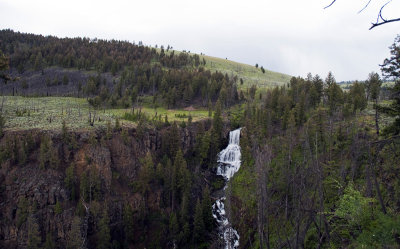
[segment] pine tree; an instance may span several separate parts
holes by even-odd
[[[54,208],[55,215],[56,214],[61,214],[63,210],[62,211],[61,203],[57,200],[56,204]]]
[[[309,101],[312,108],[314,108],[318,105],[320,101],[320,97],[319,96],[316,88],[315,85],[312,85],[310,89],[309,96]]]
[[[41,169],[45,169],[47,165],[48,161],[48,157],[47,156],[49,148],[49,140],[48,136],[43,136],[41,140],[40,148],[39,161],[39,165]]]
[[[177,182],[177,186],[181,194],[185,192],[185,191],[189,191],[190,193],[191,187],[191,175],[187,167],[187,164],[185,159],[181,150],[178,150],[174,162],[174,169],[176,172]]]
[[[83,200],[88,201],[91,199],[90,187],[88,174],[87,172],[83,172],[80,178],[80,195]]]
[[[107,249],[111,248],[111,237],[110,233],[109,222],[110,222],[107,210],[107,208],[104,208],[103,212],[102,217],[99,222],[99,226],[97,235],[98,241],[97,248],[100,249]]]
[[[176,155],[177,151],[181,149],[180,141],[180,137],[178,127],[176,122],[175,121],[170,130],[169,136],[170,135],[169,141],[170,151],[169,156],[170,154],[170,158],[174,158]]]
[[[220,90],[218,100],[222,107],[225,108],[227,105],[228,94],[227,89],[227,82],[224,80]]]
[[[180,224],[182,224],[189,223],[190,215],[190,198],[189,191],[185,190],[182,194],[181,202],[180,215]]]
[[[188,243],[189,243],[189,241],[191,233],[190,227],[190,223],[187,221],[188,222],[184,222],[181,226],[181,230],[179,234],[179,240],[180,244],[185,245]]]
[[[116,118],[115,121],[115,125],[114,129],[115,131],[119,131],[121,128],[119,118]]]
[[[367,87],[368,91],[368,94],[374,102],[375,116],[375,120],[376,132],[378,136],[380,132],[379,129],[379,108],[378,104],[379,98],[382,82],[378,74],[374,72],[370,73],[367,81],[366,82]]]
[[[305,104],[306,100],[305,99],[306,97],[303,91],[300,95],[300,99],[298,103],[297,103],[295,107],[296,117],[296,124],[297,126],[301,126],[306,120],[305,108]]]
[[[201,205],[202,205],[202,210],[204,225],[206,229],[210,232],[213,230],[214,226],[214,219],[212,215],[212,205],[210,195],[210,191],[207,185],[203,190],[203,194],[202,195],[203,197]]]
[[[381,69],[386,78],[394,79],[395,83],[394,87],[392,89],[392,93],[391,97],[393,101],[389,107],[380,107],[379,110],[384,113],[395,118],[394,122],[388,126],[383,130],[383,134],[387,136],[392,135],[400,135],[400,62],[399,64],[400,58],[400,34],[395,39],[394,44],[390,47],[390,51],[392,56],[389,58],[385,59]]]
[[[210,145],[211,147],[210,160],[215,160],[217,153],[220,149],[220,143],[222,136],[222,130],[223,126],[221,114],[221,105],[218,99],[216,106],[216,107],[213,118],[213,125],[211,131],[211,138]]]
[[[28,219],[28,249],[38,249],[40,248],[41,240],[40,235],[39,226],[37,222],[37,219],[35,218],[31,215]]]
[[[62,139],[64,144],[68,144],[69,143],[68,128],[66,125],[66,123],[64,119],[62,122]]]
[[[5,56],[1,50],[0,51],[0,79],[3,79],[6,84],[9,79],[10,81],[10,77],[7,73],[3,72],[9,69],[9,59]]]
[[[325,78],[325,82],[327,86],[328,89],[332,84],[336,83],[335,77],[333,75],[331,71],[329,71],[326,80]]]
[[[154,167],[154,165],[151,154],[150,152],[147,152],[145,157],[142,161],[142,166],[140,169],[138,179],[139,177],[139,182],[141,191],[143,195],[147,196],[147,195],[151,188],[151,182],[154,178],[155,174]]]
[[[209,131],[205,132],[201,139],[200,143],[199,154],[200,160],[200,164],[201,164],[210,158],[208,158],[210,146],[211,140],[211,135]],[[209,164],[205,164],[208,166],[209,166]]]
[[[353,113],[356,113],[357,110],[361,111],[365,109],[367,106],[367,100],[365,95],[365,91],[364,84],[358,83],[360,82],[354,82],[350,89],[350,96],[353,107]]]
[[[255,98],[255,95],[257,90],[257,86],[256,85],[252,85],[250,89],[249,90],[249,95],[252,100],[256,99]]]
[[[203,212],[201,204],[199,199],[197,199],[197,203],[196,203],[194,219],[193,226],[193,238],[195,243],[200,243],[204,241],[205,228],[204,223],[203,216]]]
[[[219,100],[218,102],[217,100],[216,107],[213,118],[213,126],[216,137],[217,135],[217,137],[219,141],[222,135],[222,128],[223,124],[222,121],[221,104]]]
[[[38,53],[36,56],[36,58],[34,64],[34,70],[39,71],[43,69],[43,59],[42,54],[43,53],[39,52]]]
[[[169,229],[168,231],[170,236],[170,240],[174,241],[173,242],[175,245],[178,238],[179,230],[179,226],[176,214],[174,213],[176,212],[172,212],[169,219]]]
[[[343,92],[339,85],[338,86],[335,82],[331,82],[328,86],[327,92],[328,100],[329,113],[332,117],[342,104],[343,102]]]
[[[52,249],[56,248],[56,247],[53,236],[52,236],[51,232],[50,232],[46,234],[46,239],[44,247],[46,249]]]
[[[24,222],[25,222],[28,217],[29,211],[29,205],[28,201],[25,197],[21,197],[18,203],[18,208],[16,214],[17,219],[17,223],[16,224],[19,229]]]
[[[132,207],[128,204],[125,204],[123,214],[124,229],[125,235],[125,239],[127,242],[131,242],[134,234],[134,220]]]
[[[318,100],[318,104],[321,99],[323,95],[323,81],[318,74],[313,77],[313,86],[315,87],[319,101]]]
[[[170,183],[171,195],[171,207],[173,211],[175,209],[177,197],[179,193],[178,192],[179,188],[178,183],[178,177],[179,169],[177,166],[177,164],[173,163],[175,164],[171,165],[171,179]]]
[[[84,241],[81,234],[81,221],[79,217],[75,216],[72,220],[71,225],[71,227],[67,234],[66,238],[67,236],[66,242],[67,240],[66,247],[68,249],[78,249],[83,248],[84,244]]]
[[[65,173],[66,175],[64,182],[66,186],[70,193],[70,198],[71,200],[75,200],[76,198],[75,181],[74,168],[75,168],[73,163],[71,163],[71,165],[67,168]]]
[[[208,117],[211,117],[212,115],[212,104],[211,100],[208,100]]]
[[[50,167],[54,169],[58,169],[58,167],[60,163],[58,152],[57,148],[54,147],[53,143],[50,138],[49,149],[47,155],[48,159],[48,163]]]

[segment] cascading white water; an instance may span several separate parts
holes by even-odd
[[[217,171],[217,175],[220,175],[224,177],[227,182],[239,169],[241,164],[241,154],[239,142],[240,142],[240,132],[241,128],[235,130],[230,132],[229,137],[229,143],[227,147],[219,153],[218,166]],[[224,202],[226,199],[225,195],[216,201],[213,205],[213,215],[217,222],[219,226],[219,232],[221,237],[224,241],[224,249],[237,249],[239,246],[239,239],[240,237],[236,230],[232,227],[226,215]],[[224,190],[225,190],[227,185],[225,185]]]

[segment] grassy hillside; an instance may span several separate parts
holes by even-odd
[[[246,88],[255,85],[259,88],[267,88],[284,84],[289,82],[292,76],[285,74],[280,73],[267,70],[263,73],[260,68],[246,64],[240,63],[225,59],[209,56],[203,55],[205,56],[200,56],[201,59],[205,59],[207,63],[205,67],[213,71],[220,71],[226,73],[230,76],[236,76],[243,79],[243,86],[238,81],[238,88]]]
[[[250,96],[247,89],[256,84],[259,93],[267,89],[288,83],[291,76],[220,58],[173,50],[168,51],[121,41],[93,40],[82,38],[71,38],[43,37],[38,35],[21,33],[10,30],[0,30],[0,50],[4,52],[8,59],[10,78],[15,79],[11,84],[2,84],[0,88],[1,96],[6,96],[1,99],[1,112],[6,121],[5,129],[26,129],[33,128],[51,130],[59,128],[64,120],[72,128],[88,128],[105,125],[116,118],[131,120],[131,126],[139,120],[156,121],[188,121],[189,116],[195,121],[208,117],[208,107],[215,105],[219,98],[224,108],[229,108],[243,101]],[[139,113],[132,113],[132,102],[136,106],[143,106]],[[202,66],[207,70],[197,70]],[[8,47],[3,44],[13,44]],[[243,92],[238,93],[237,88]]]
[[[89,110],[94,114],[93,110],[84,98],[63,97],[37,97],[5,96],[0,99],[3,104],[3,115],[6,119],[5,128],[7,130],[35,129],[52,130],[61,129],[63,119],[70,128],[75,129],[92,128],[89,124]],[[204,109],[188,110],[168,110],[164,108],[157,108],[143,107],[141,111],[151,120],[156,114],[161,117],[164,122],[166,114],[169,121],[187,122],[189,114],[195,122],[202,119],[208,118],[208,111]],[[96,110],[95,114],[96,118],[93,127],[106,126],[108,121],[114,122],[118,117],[123,126],[135,126],[134,122],[121,119],[125,113],[131,113],[131,109],[127,109],[108,109]]]
[[[203,59],[207,61],[206,62],[205,68],[213,72],[217,71],[221,72],[225,74],[226,73],[231,77],[238,76],[238,89],[245,89],[255,85],[259,88],[268,88],[285,84],[289,82],[292,76],[282,73],[272,71],[265,69],[265,73],[262,72],[260,68],[256,68],[254,65],[250,65],[221,58],[205,55],[199,55],[201,62]],[[178,55],[183,52],[173,50],[175,54]],[[244,79],[243,80],[243,85],[240,84],[240,78]],[[169,50],[166,54],[169,54],[173,51]],[[191,55],[196,55],[193,53],[188,53]],[[161,48],[156,51],[160,52]]]

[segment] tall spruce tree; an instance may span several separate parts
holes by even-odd
[[[111,238],[109,225],[110,221],[107,210],[107,208],[104,208],[103,211],[102,217],[99,222],[98,232],[97,235],[98,241],[97,248],[100,249],[107,249],[111,248]]]
[[[143,195],[147,196],[149,192],[151,187],[151,183],[154,178],[155,174],[154,165],[151,154],[150,152],[147,152],[145,158],[142,159],[142,167],[140,168],[139,175],[139,179],[140,189]]]
[[[172,212],[169,219],[169,228],[168,233],[169,231],[169,237],[172,242],[172,244],[176,246],[177,241],[179,232],[179,224],[175,212]]]
[[[72,219],[71,226],[71,227],[67,234],[67,239],[66,248],[69,249],[77,249],[84,248],[84,241],[82,237],[81,230],[81,221],[79,217],[77,216],[76,216]]]
[[[199,199],[197,199],[195,210],[194,220],[193,225],[193,238],[195,243],[200,243],[204,241],[205,227],[203,217],[203,210]]]
[[[373,72],[371,73],[370,73],[368,78],[366,82],[367,87],[368,95],[374,103],[375,115],[375,122],[376,132],[378,136],[380,132],[379,129],[379,109],[378,104],[379,98],[382,82],[379,76],[379,74]]]
[[[365,89],[364,84],[358,83],[360,82],[356,82],[351,86],[350,91],[350,95],[351,101],[353,108],[353,113],[356,113],[357,110],[361,111],[365,109],[367,106],[367,100],[365,94]]]
[[[2,71],[6,71],[9,67],[9,64],[8,59],[3,53],[0,49],[0,78],[6,81],[10,78]]]
[[[383,73],[386,78],[393,79],[395,82],[392,92],[391,99],[393,100],[392,104],[388,107],[383,107],[379,108],[381,112],[389,115],[395,118],[394,122],[388,126],[383,130],[383,133],[388,136],[389,135],[400,135],[400,34],[395,39],[394,44],[390,48],[391,57],[386,59],[381,67]]]
[[[75,180],[74,169],[75,167],[73,163],[71,163],[71,165],[67,168],[65,172],[66,176],[64,180],[66,187],[69,190],[70,194],[70,199],[74,201],[76,198],[76,193]]]
[[[223,126],[221,110],[221,104],[219,100],[218,100],[216,104],[215,110],[213,118],[213,123],[211,131],[211,136],[210,147],[211,145],[210,152],[210,160],[215,160],[217,155],[217,153],[220,149],[221,144],[220,143],[222,136],[222,130]]]
[[[212,205],[210,195],[210,191],[207,185],[203,190],[203,194],[202,195],[203,197],[201,205],[202,206],[202,210],[204,225],[207,230],[207,231],[211,232],[213,230],[214,226],[214,219],[212,215]]]
[[[125,232],[125,241],[128,243],[132,241],[134,230],[134,216],[132,208],[129,204],[125,204],[123,212],[124,234]]]

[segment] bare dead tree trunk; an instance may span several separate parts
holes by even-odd
[[[375,123],[376,129],[376,133],[379,137],[379,120],[378,105],[377,107],[378,102],[378,98],[376,98],[375,101]]]
[[[376,170],[371,170],[372,172],[374,183],[375,188],[377,193],[379,202],[382,209],[382,211],[385,215],[387,213],[385,205],[383,199],[380,189],[379,184],[377,180],[377,177],[375,171]],[[372,160],[371,159],[371,163],[370,167],[373,169],[374,169],[373,164],[372,166],[373,161],[377,161],[376,160],[376,157],[375,160]],[[372,154],[372,151],[370,151],[370,154]]]
[[[3,113],[3,109],[5,100],[5,96],[3,94],[2,98],[1,111],[1,113]]]
[[[268,217],[268,204],[267,185],[269,166],[271,159],[271,151],[267,144],[263,149],[258,148],[256,152],[256,160],[255,165],[257,176],[257,193],[258,197],[257,208],[257,224],[258,233],[260,244],[260,248],[264,248],[264,244],[268,249],[270,248],[269,239],[269,234],[265,235],[265,225],[269,226],[268,225],[268,219],[265,218]],[[264,236],[266,240],[264,241]]]
[[[89,109],[89,122],[90,126],[94,126],[95,119],[96,117],[96,112],[93,108],[93,119],[92,117],[92,113],[90,107]]]
[[[332,150],[332,146],[333,126],[332,118],[334,117],[330,116],[329,121],[329,161],[333,160],[332,159],[331,156]]]
[[[386,211],[386,207],[385,207],[381,193],[377,179],[376,174],[373,174],[374,178],[374,181],[376,189],[379,199],[380,204],[382,209],[382,211],[385,215],[387,213]]]
[[[369,143],[368,150],[369,148],[368,164],[366,166],[366,173],[365,171],[366,179],[366,196],[371,197],[372,197],[372,190],[371,173],[372,161],[371,150],[371,146]]]
[[[322,185],[323,177],[323,170],[320,163],[319,164],[318,153],[318,142],[317,133],[316,135],[316,139],[315,143],[316,151],[316,158],[315,162],[318,175],[317,180],[318,178],[318,185],[317,183],[318,188],[319,202],[319,212],[321,217],[319,226],[321,229],[323,224],[325,229],[325,230],[322,236],[325,234],[328,239],[330,238],[329,231],[329,226],[324,213],[324,203],[323,184]],[[320,237],[320,241],[319,248],[322,244],[322,238],[324,237]],[[323,222],[324,224],[321,223]]]

